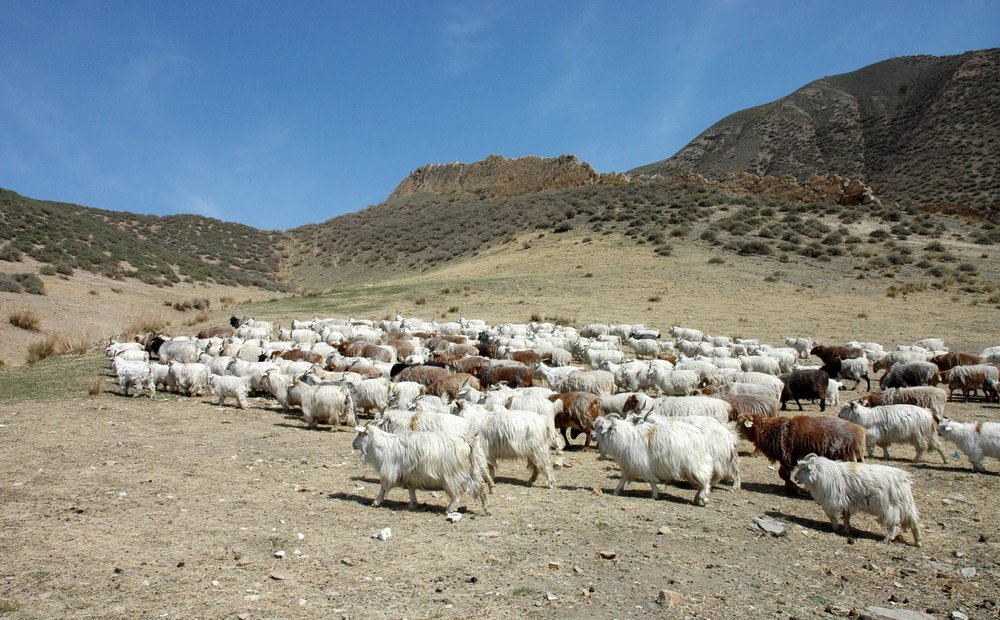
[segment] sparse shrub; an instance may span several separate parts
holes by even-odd
[[[18,262],[22,261],[23,255],[18,249],[8,243],[7,245],[0,249],[0,261],[13,262]]]
[[[37,314],[31,310],[27,309],[19,309],[11,312],[8,316],[8,320],[11,325],[23,329],[36,332],[41,331],[41,321]]]
[[[102,388],[102,381],[100,377],[96,377],[91,383],[88,388],[88,394],[91,396],[97,396],[101,394]]]
[[[414,304],[420,306],[426,305],[427,301],[428,300],[424,297],[420,297],[414,300]]]
[[[742,255],[764,255],[769,256],[773,254],[773,251],[770,244],[760,241],[751,240],[743,242],[739,247],[738,252]]]
[[[45,264],[39,270],[40,275],[53,276],[57,274],[56,270],[54,266],[49,264]]]
[[[34,341],[29,345],[26,358],[26,363],[31,366],[47,358],[65,353],[69,351],[69,344],[65,336],[61,334],[51,334],[42,339]]]
[[[648,302],[653,303],[654,303],[658,302],[662,300],[662,296],[658,294],[657,295],[651,296],[647,299]]]
[[[591,278],[593,277],[593,273],[591,272],[587,272],[581,277],[587,278]]]
[[[453,313],[458,313],[460,309],[459,306],[454,305],[449,307],[447,312],[450,313],[455,314]]]
[[[23,292],[23,288],[17,280],[12,277],[5,274],[0,274],[0,292],[20,293]]]
[[[573,230],[573,226],[571,222],[567,221],[563,221],[556,225],[553,229],[553,233],[564,233]]]
[[[709,264],[724,264],[725,260],[721,257],[717,256],[712,256],[708,261]]]
[[[968,263],[962,263],[958,266],[958,270],[964,272],[971,274],[977,272],[978,268],[974,264]]]

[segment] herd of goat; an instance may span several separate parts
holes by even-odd
[[[166,390],[190,396],[210,391],[222,406],[230,398],[245,410],[249,394],[273,397],[283,410],[300,409],[305,423],[355,426],[354,448],[378,473],[382,485],[374,506],[395,486],[407,488],[413,506],[417,490],[444,490],[449,497],[447,512],[455,511],[463,494],[478,500],[487,515],[497,462],[508,458],[528,462],[529,486],[540,476],[553,486],[552,457],[583,434],[583,449],[595,442],[601,455],[616,462],[621,472],[616,494],[632,480],[648,481],[655,499],[661,482],[686,481],[696,489],[695,505],[706,506],[712,487],[741,488],[737,440],[741,437],[779,467],[778,473],[790,493],[805,488],[821,505],[836,530],[850,530],[850,515],[860,511],[872,513],[887,530],[886,542],[908,529],[919,546],[919,515],[912,496],[910,474],[897,468],[863,462],[880,446],[886,459],[890,444],[912,444],[918,461],[927,449],[946,459],[939,437],[952,441],[980,472],[985,457],[1000,458],[1000,422],[957,422],[944,417],[949,398],[999,400],[1000,345],[975,354],[949,352],[940,339],[927,339],[886,352],[877,342],[851,342],[841,346],[822,346],[804,338],[788,338],[783,348],[674,326],[668,339],[642,325],[589,324],[579,329],[547,323],[489,325],[480,319],[441,323],[397,316],[394,320],[314,319],[279,329],[269,322],[233,317],[230,326],[202,330],[196,337],[152,335],[129,342],[109,342],[106,351],[123,394]],[[779,415],[789,402],[818,401],[820,412],[837,405],[839,392],[849,380],[869,390],[840,408],[839,415]],[[872,376],[881,371],[879,391],[871,391]],[[366,426],[357,426],[357,415],[374,416]]]

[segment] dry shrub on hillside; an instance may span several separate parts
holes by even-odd
[[[41,321],[38,315],[30,309],[20,309],[11,312],[8,316],[9,323],[19,328],[36,332],[41,331]]]
[[[70,344],[65,335],[59,333],[47,335],[44,339],[37,340],[29,345],[26,357],[26,364],[32,365],[47,358],[67,353],[70,349]]]
[[[122,330],[121,335],[124,337],[128,337],[163,331],[170,323],[170,322],[161,317],[146,316],[148,317],[138,317],[134,319]]]
[[[102,388],[102,379],[98,375],[88,387],[88,394],[91,396],[97,396],[101,394]]]

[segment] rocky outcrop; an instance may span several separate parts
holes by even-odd
[[[489,196],[512,196],[552,189],[558,189],[597,184],[616,184],[628,182],[628,175],[615,173],[601,174],[572,154],[551,158],[545,158],[533,156],[509,159],[499,155],[491,155],[480,161],[468,164],[457,162],[445,164],[428,164],[415,170],[401,182],[387,199],[391,200],[415,193],[445,194],[450,193],[482,193]]]

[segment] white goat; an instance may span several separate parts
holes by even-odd
[[[247,403],[248,385],[247,380],[241,377],[229,376],[209,375],[208,380],[208,384],[217,398],[219,406],[223,406],[226,398],[229,397],[236,399],[239,408],[246,410],[248,405]]]
[[[477,451],[474,437],[445,432],[414,432],[402,434],[391,434],[370,425],[366,427],[356,427],[357,434],[351,446],[360,452],[362,461],[372,466],[379,474],[381,489],[372,506],[379,506],[384,500],[386,493],[397,485],[409,490],[409,505],[412,509],[416,503],[416,490],[444,490],[448,495],[450,500],[445,513],[456,511],[462,492],[468,493],[481,502],[484,514],[490,514],[487,502],[488,486]]]
[[[1000,459],[1000,423],[992,422],[962,422],[946,419],[939,422],[937,431],[940,436],[957,445],[962,452],[969,458],[975,472],[985,472],[986,470],[982,463],[983,458],[988,457]]]
[[[912,494],[912,475],[898,468],[875,464],[835,461],[811,453],[800,461],[794,477],[797,483],[803,486],[822,507],[835,531],[839,531],[838,520],[843,514],[843,531],[849,535],[851,528],[850,520],[852,513],[862,511],[873,515],[888,532],[882,541],[891,543],[899,534],[900,528],[912,531],[915,546],[920,546],[919,515]]]
[[[489,478],[495,478],[495,468],[499,459],[526,459],[531,473],[527,483],[530,487],[537,478],[540,472],[544,471],[546,478],[546,486],[550,488],[554,485],[549,450],[549,445],[558,445],[558,440],[552,434],[552,428],[547,420],[533,412],[508,410],[487,411],[474,405],[468,405],[458,401],[458,415],[468,419],[479,431],[480,441],[485,452],[488,465]]]
[[[615,494],[620,494],[628,482],[638,479],[649,481],[653,500],[659,497],[658,483],[676,480],[687,480],[697,491],[693,502],[701,507],[707,504],[713,473],[713,463],[703,432],[696,427],[681,421],[659,420],[634,425],[620,418],[600,416],[595,422],[595,433],[602,451],[619,465],[621,475]]]
[[[929,448],[936,450],[940,455],[943,462],[947,464],[947,459],[938,439],[934,417],[931,411],[920,406],[901,404],[866,407],[858,401],[854,401],[842,407],[839,417],[863,426],[867,431],[867,453],[870,458],[873,454],[875,446],[882,446],[884,459],[889,459],[888,446],[894,443],[910,443],[916,450],[915,462],[919,462],[924,451]]]

